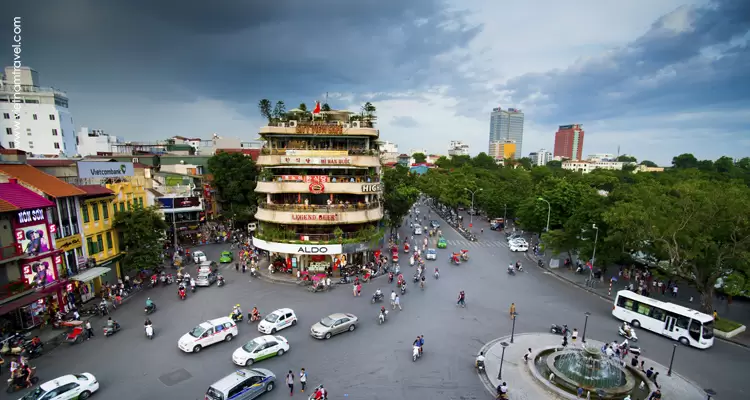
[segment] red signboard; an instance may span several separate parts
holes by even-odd
[[[292,214],[292,219],[295,221],[336,221],[336,214]]]
[[[325,186],[321,183],[310,183],[309,187],[309,191],[314,194],[320,194],[324,192]]]

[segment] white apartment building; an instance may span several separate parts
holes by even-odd
[[[56,89],[39,86],[39,77],[36,71],[28,67],[6,67],[0,81],[0,144],[7,149],[19,149],[37,156],[48,156],[73,155],[77,154],[76,143],[76,135],[71,114],[68,108],[68,98],[65,93]]]
[[[123,143],[123,139],[119,137],[107,134],[102,130],[91,130],[87,127],[81,127],[76,137],[77,149],[77,154],[84,157],[96,155],[100,153],[115,153],[115,145]]]
[[[635,163],[628,162],[606,161],[600,161],[596,162],[592,161],[584,161],[580,160],[574,161],[569,160],[562,162],[562,168],[568,170],[579,172],[586,174],[596,169],[618,170],[622,170],[624,165],[628,165],[630,164],[635,165]]]
[[[398,146],[397,144],[389,141],[379,141],[378,143],[379,147],[379,151],[382,153],[399,153]]]
[[[464,143],[461,141],[451,141],[449,147],[448,154],[450,157],[457,156],[469,156],[469,145]]]
[[[540,149],[539,151],[530,153],[529,158],[531,159],[532,165],[540,166],[544,166],[549,162],[553,160],[553,154],[545,149]]]
[[[595,153],[597,154],[592,154],[588,155],[587,160],[595,162],[604,161],[616,161],[617,156],[616,158],[615,154],[609,153]]]

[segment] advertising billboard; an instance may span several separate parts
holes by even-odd
[[[130,177],[134,175],[134,168],[132,162],[109,162],[87,161],[77,161],[78,177],[81,178],[115,178]]]
[[[21,245],[23,250],[27,255],[34,256],[51,251],[52,249],[50,245],[48,232],[45,223],[29,226],[18,228],[15,231],[16,242]]]
[[[56,267],[51,257],[49,257],[28,263],[23,265],[23,274],[24,278],[30,285],[34,285],[38,287],[43,287],[55,282],[57,278]]]
[[[196,207],[200,207],[200,199],[197,197],[163,197],[158,199],[159,201],[160,208],[165,209],[175,209]]]

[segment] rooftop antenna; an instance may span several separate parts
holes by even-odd
[[[617,148],[617,156],[619,159],[620,153],[620,145],[618,145]]]

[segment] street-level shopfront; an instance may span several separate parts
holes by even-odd
[[[314,245],[310,244],[291,244],[266,241],[255,237],[252,244],[257,248],[269,251],[271,260],[279,257],[284,259],[288,267],[292,268],[293,274],[297,271],[307,271],[311,273],[323,273],[330,269],[335,274],[343,267],[354,264],[363,265],[367,262],[374,261],[374,251],[378,244],[369,245],[365,243],[353,244]]]
[[[123,256],[122,254],[102,262],[98,262],[92,258],[87,259],[85,263],[79,265],[79,273],[70,278],[71,284],[68,291],[69,295],[69,301],[78,304],[86,303],[101,293],[103,285],[107,283],[113,284],[117,283],[119,267],[119,264]]]

